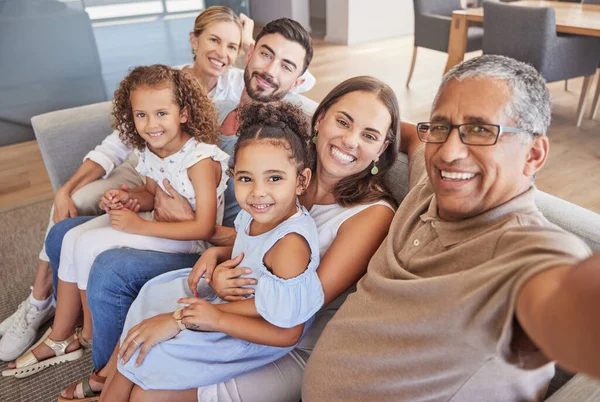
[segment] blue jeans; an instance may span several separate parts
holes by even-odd
[[[94,262],[89,276],[87,292],[87,302],[92,313],[93,335],[92,359],[96,368],[102,368],[107,364],[113,351],[119,340],[129,308],[144,284],[151,279],[163,273],[178,269],[192,267],[199,258],[197,254],[175,254],[129,249],[113,249],[101,253]],[[53,283],[55,291],[55,298],[58,282],[58,269],[60,261],[60,254],[63,237],[71,229],[95,217],[78,217],[61,221],[52,228],[46,239],[46,247],[53,273]]]
[[[92,267],[88,281],[87,296],[88,304],[92,313],[93,339],[92,356],[95,368],[101,368],[105,366],[120,338],[129,308],[145,283],[156,276],[173,270],[192,267],[200,257],[196,254],[176,254],[130,249],[113,249],[101,253],[96,259]]]

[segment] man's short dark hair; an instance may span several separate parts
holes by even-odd
[[[288,40],[298,43],[304,48],[306,53],[302,73],[306,71],[312,59],[313,53],[312,40],[309,34],[303,26],[298,22],[288,18],[280,18],[267,23],[259,33],[256,38],[257,45],[262,37],[266,35],[278,33]]]

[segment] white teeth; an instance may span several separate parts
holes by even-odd
[[[467,180],[472,178],[476,175],[473,173],[465,173],[455,172],[441,171],[441,176],[446,179],[457,180]]]
[[[215,59],[209,58],[209,61],[214,65],[218,67],[222,67],[226,64]]]
[[[160,132],[156,133],[149,133],[147,134],[151,137],[158,137],[162,135],[163,133],[164,132]]]
[[[256,209],[260,209],[259,210],[268,208],[271,205],[269,204],[253,204],[252,207]]]
[[[348,155],[342,152],[334,146],[331,146],[331,151],[334,157],[338,159],[343,162],[348,163],[352,162],[356,160],[357,159],[350,155]]]

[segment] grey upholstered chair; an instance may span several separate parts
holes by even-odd
[[[556,34],[555,12],[553,8],[525,7],[493,2],[484,2],[484,22],[485,32],[483,42],[483,53],[488,54],[496,54],[508,56],[533,65],[548,82],[560,81],[581,76],[585,77],[577,112],[577,127],[581,124],[587,91],[598,64],[598,60],[588,55],[600,53],[600,41],[592,37],[561,35]]]
[[[30,121],[32,116],[55,110],[107,100],[101,66],[93,30],[88,14],[81,10],[69,8],[63,3],[56,1],[30,1],[14,0],[6,3],[0,12],[0,146],[31,140],[35,138]]]
[[[413,0],[415,20],[414,37],[414,46],[411,66],[406,85],[408,88],[414,70],[417,54],[418,47],[424,47],[430,49],[444,52],[448,52],[448,43],[452,17],[452,11],[461,9],[461,0]],[[483,34],[483,28],[479,27],[470,27],[468,33],[467,52],[473,51],[481,49]]]
[[[595,119],[598,112],[600,101],[600,62],[599,60],[597,76],[597,81],[595,93],[593,98],[592,107],[590,115],[590,119]],[[600,0],[583,0],[582,3],[600,5]],[[598,57],[600,60],[600,55]]]

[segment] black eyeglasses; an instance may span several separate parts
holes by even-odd
[[[477,146],[490,146],[496,144],[500,136],[504,133],[516,133],[527,132],[519,128],[489,124],[470,123],[466,124],[454,125],[442,123],[424,122],[417,124],[417,131],[419,139],[423,142],[428,143],[436,143],[438,144],[446,142],[451,132],[454,128],[458,129],[460,139],[463,144]]]

